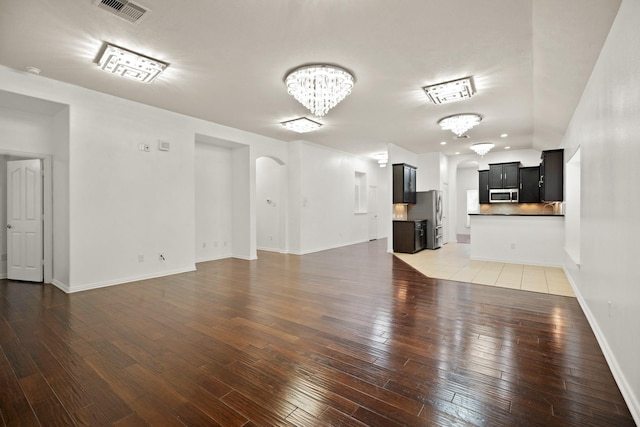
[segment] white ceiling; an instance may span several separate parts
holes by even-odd
[[[98,8],[93,0],[0,0],[0,63],[19,70],[32,66],[40,68],[43,76],[285,141],[302,139],[364,156],[383,151],[390,142],[417,153],[438,151],[467,154],[472,143],[491,141],[501,148],[555,148],[559,144],[618,9],[621,0],[279,0],[140,0],[151,12],[135,25]],[[352,94],[320,120],[325,125],[314,133],[298,134],[287,130],[278,123],[301,116],[314,117],[286,92],[283,80],[288,70],[310,63],[333,63],[354,72],[356,81]],[[105,41],[171,63],[168,69],[153,84],[140,84],[101,71],[94,62]],[[443,105],[432,105],[420,87],[467,76],[474,76],[477,94],[470,100]],[[472,111],[485,117],[481,124],[469,132],[470,140],[454,140],[452,132],[440,130],[436,122],[446,115]]]

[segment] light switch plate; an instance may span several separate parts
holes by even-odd
[[[169,151],[170,149],[170,145],[169,141],[159,140],[158,141],[158,149],[161,151]]]

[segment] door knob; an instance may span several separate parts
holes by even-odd
[[[7,229],[11,229],[12,227],[11,223],[10,225],[9,223],[6,227]]]

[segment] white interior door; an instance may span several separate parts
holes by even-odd
[[[43,201],[42,192],[42,168],[40,159],[30,159],[32,160],[7,161],[7,275],[8,279],[38,282],[43,281],[43,234],[42,205]]]
[[[369,233],[369,240],[377,240],[377,200],[376,187],[370,186],[368,189],[368,209],[369,225],[368,229]]]

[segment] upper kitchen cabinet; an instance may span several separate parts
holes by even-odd
[[[519,186],[519,170],[520,162],[511,162],[509,163],[489,164],[489,177],[488,179],[489,189],[517,189]]]
[[[522,203],[540,203],[540,166],[535,166],[533,167],[523,167],[519,169],[520,179],[520,184],[519,201]]]
[[[416,204],[416,167],[403,163],[401,164],[393,164],[393,203],[403,203]]]
[[[540,197],[543,202],[563,201],[563,184],[564,168],[563,149],[543,151],[541,156],[540,175]]]
[[[480,170],[479,173],[479,204],[486,204],[490,203],[489,200],[489,170]]]

